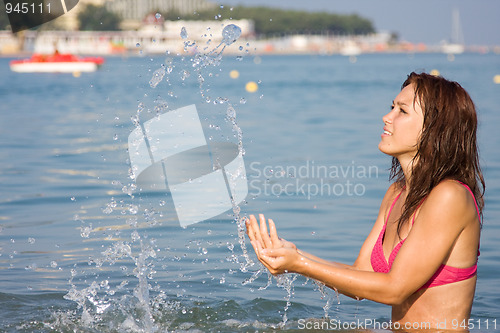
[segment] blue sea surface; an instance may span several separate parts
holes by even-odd
[[[341,56],[224,56],[219,64],[204,67],[202,86],[191,56],[109,57],[98,72],[80,74],[22,74],[10,72],[7,57],[0,60],[0,330],[10,332],[77,331],[81,332],[202,331],[269,331],[281,327],[290,331],[299,330],[303,318],[320,321],[326,316],[339,322],[390,321],[390,307],[369,301],[354,301],[301,276],[272,278],[256,263],[246,269],[246,253],[239,241],[238,225],[233,211],[182,229],[174,217],[171,196],[161,195],[145,198],[135,192],[128,152],[127,138],[135,127],[134,122],[148,120],[166,111],[193,104],[210,115],[203,119],[215,128],[231,126],[223,117],[229,101],[235,107],[237,124],[242,129],[249,194],[241,206],[241,216],[262,213],[276,222],[280,235],[304,250],[330,260],[352,263],[373,223],[389,181],[390,158],[378,151],[383,118],[409,72],[438,70],[444,77],[459,81],[470,93],[478,108],[481,161],[487,185],[476,294],[472,310],[473,331],[494,330],[500,311],[499,257],[500,229],[500,87],[492,78],[500,73],[500,54],[463,54],[450,61],[443,54],[369,54],[358,56],[355,62]],[[149,85],[152,75],[163,63],[173,69],[154,89]],[[259,84],[254,94],[244,88],[250,80]],[[228,73],[237,70],[240,76],[234,79]],[[257,260],[250,250],[249,259]]]

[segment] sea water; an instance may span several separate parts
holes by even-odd
[[[443,54],[360,55],[354,64],[343,56],[254,56],[244,52],[243,57],[229,55],[216,58],[201,82],[190,54],[176,55],[107,58],[102,70],[77,77],[59,74],[21,74],[9,72],[8,59],[0,59],[0,159],[0,327],[6,331],[228,331],[264,331],[282,327],[289,330],[299,330],[304,319],[321,320],[326,316],[339,322],[389,321],[391,308],[373,302],[352,300],[300,276],[289,276],[286,280],[272,278],[257,264],[247,266],[240,242],[241,233],[233,211],[183,229],[168,212],[169,198],[161,196],[142,202],[130,174],[126,139],[140,120],[137,114],[153,116],[189,104],[226,113],[212,123],[212,128],[230,126],[227,115],[237,120],[246,168],[249,193],[238,214],[243,215],[262,213],[276,222],[280,236],[294,242],[300,248],[329,260],[352,263],[373,223],[388,182],[389,159],[376,148],[383,125],[382,121],[408,72],[435,69],[448,78],[459,81],[470,93],[478,109],[481,160],[487,185],[477,289],[471,317],[477,323],[493,325],[498,316],[500,289],[498,283],[500,191],[500,112],[500,86],[492,80],[500,71],[500,56],[495,54],[462,54],[451,63]],[[244,90],[247,82],[259,82],[255,93]],[[237,69],[237,79],[228,74]]]

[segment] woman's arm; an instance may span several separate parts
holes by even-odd
[[[373,271],[371,265],[371,252],[382,228],[383,227],[388,208],[393,200],[398,195],[399,191],[395,184],[391,184],[385,194],[380,207],[376,221],[369,234],[363,244],[356,260],[352,265],[325,260],[321,258],[302,250],[297,249],[300,254],[312,260],[328,265],[332,265],[345,268]],[[246,222],[247,234],[251,241],[257,240],[262,244],[263,248],[271,248],[292,247],[296,249],[294,244],[278,237],[273,219],[269,219],[269,230],[271,234],[276,234],[274,241],[269,236],[267,230],[266,222],[263,214],[259,214],[260,227],[254,215],[250,215]]]
[[[333,265],[346,268],[352,268],[352,265],[344,264],[325,260],[309,253],[298,249],[295,244],[282,238],[278,237],[275,224],[272,219],[268,219],[269,229],[269,235],[268,233],[265,218],[263,214],[259,214],[260,226],[254,215],[250,215],[246,222],[247,233],[251,241],[258,241],[262,244],[264,248],[282,248],[282,247],[295,249],[302,255],[314,261],[329,265]]]
[[[399,304],[421,287],[430,278],[449,255],[455,242],[464,228],[467,222],[473,220],[474,206],[471,213],[471,207],[466,195],[459,187],[452,183],[445,183],[437,186],[431,193],[421,208],[414,226],[398,254],[389,273],[377,273],[372,271],[348,268],[315,261],[301,254],[293,247],[271,247],[269,242],[264,246],[266,237],[262,234],[261,239],[253,238],[252,244],[260,261],[274,274],[279,274],[287,272],[295,272],[322,282],[326,285],[343,293],[387,304]],[[278,239],[274,226],[271,230],[270,239]],[[260,230],[267,232],[267,228],[262,228],[262,219]]]

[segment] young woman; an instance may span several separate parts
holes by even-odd
[[[483,203],[484,183],[479,164],[476,138],[477,120],[475,107],[469,95],[458,83],[423,73],[411,73],[393,103],[390,112],[383,117],[384,126],[379,148],[384,153],[393,157],[392,162],[391,179],[395,180],[388,189],[382,201],[378,216],[354,263],[350,265],[326,261],[296,248],[294,244],[278,237],[274,222],[269,218],[269,233],[264,215],[259,215],[260,225],[252,214],[247,221],[247,232],[258,258],[272,274],[294,272],[317,280],[346,295],[392,305],[392,322],[395,328],[411,328],[423,323],[437,329],[461,329],[469,318],[474,295]]]

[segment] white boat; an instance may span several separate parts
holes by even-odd
[[[10,63],[11,70],[15,72],[26,73],[32,73],[36,72],[43,73],[72,73],[91,72],[95,71],[104,63],[104,59],[101,57],[78,57],[71,54],[62,54],[56,53],[51,55],[34,54],[30,59],[12,60]]]
[[[461,54],[465,51],[465,47],[464,42],[463,33],[461,29],[460,22],[459,11],[455,8],[452,14],[452,29],[451,42],[444,42],[442,45],[442,52],[449,55]]]

